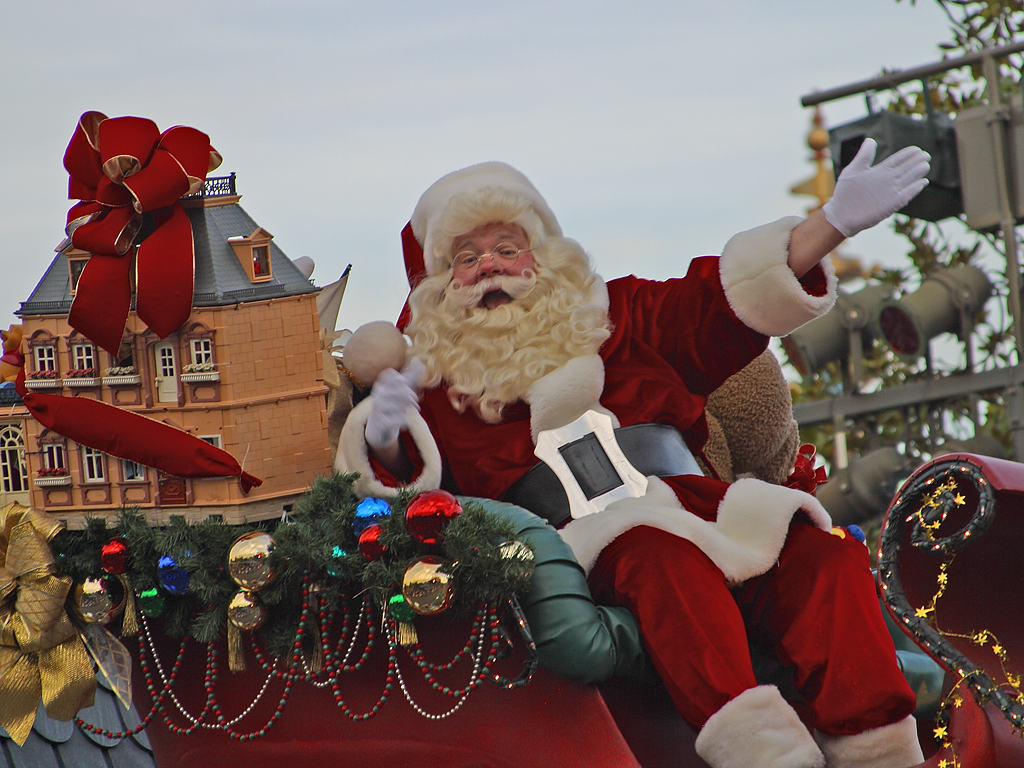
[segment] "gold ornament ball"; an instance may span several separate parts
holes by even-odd
[[[251,631],[260,627],[264,622],[266,615],[266,609],[259,600],[258,596],[243,589],[234,596],[229,604],[227,611],[228,620],[235,626],[244,631]]]
[[[807,141],[809,147],[814,150],[819,151],[829,147],[829,132],[824,128],[819,126],[812,129],[808,136]]]
[[[239,537],[232,545],[228,554],[228,570],[231,577],[239,586],[246,590],[257,590],[265,586],[273,580],[275,574],[270,565],[269,556],[274,546],[274,541],[269,533],[254,531]]]
[[[88,623],[106,624],[112,620],[124,606],[126,595],[124,591],[116,581],[105,578],[92,578],[75,585],[73,595],[73,608],[78,617]]]
[[[442,613],[449,607],[454,596],[454,581],[452,575],[446,571],[444,566],[437,558],[427,557],[410,566],[405,572],[403,579],[402,595],[407,605],[420,615],[434,615]]]

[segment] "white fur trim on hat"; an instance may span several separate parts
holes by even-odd
[[[824,757],[795,711],[784,699],[776,687],[766,685],[747,689],[727,703],[710,717],[698,735],[695,744],[696,753],[712,768],[753,768],[757,766],[776,768],[822,768],[826,765]]]
[[[769,336],[784,336],[809,321],[826,313],[835,303],[837,282],[830,260],[820,262],[826,277],[826,293],[819,297],[806,292],[787,263],[791,230],[802,220],[798,217],[786,217],[765,225],[736,234],[726,244],[719,261],[721,281],[728,301],[736,316],[750,328]]]
[[[832,527],[831,518],[815,497],[802,491],[749,478],[741,479],[730,485],[718,508],[716,521],[709,522],[683,509],[669,486],[659,478],[650,476],[646,496],[618,501],[610,505],[602,512],[575,519],[558,531],[588,575],[602,550],[621,534],[637,526],[651,526],[693,542],[712,560],[730,584],[737,584],[768,571],[776,561],[784,543],[792,517],[798,510],[803,510],[815,526],[827,531]]]
[[[831,735],[816,733],[816,737],[827,759],[827,765],[839,768],[873,768],[880,765],[889,768],[908,768],[922,764],[924,760],[915,718],[911,715],[887,725],[850,735]]]
[[[449,173],[430,186],[419,199],[411,218],[413,234],[423,249],[426,272],[431,275],[448,270],[453,238],[484,224],[495,222],[516,223],[525,229],[532,245],[538,245],[544,238],[561,236],[562,232],[556,218],[547,203],[525,175],[505,163],[493,161],[478,164]]]
[[[365,439],[365,428],[372,404],[372,394],[357,405],[349,414],[342,429],[334,464],[336,471],[343,473],[359,472],[359,476],[354,485],[355,492],[362,497],[370,496],[392,498],[397,495],[399,488],[387,486],[376,478],[369,459],[369,448]],[[441,460],[439,451],[427,424],[415,407],[409,407],[407,414],[407,430],[411,436],[423,462],[423,468],[418,477],[406,487],[421,491],[439,488],[441,479]]]

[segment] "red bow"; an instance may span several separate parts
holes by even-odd
[[[810,443],[801,445],[797,453],[793,470],[784,484],[789,487],[804,491],[813,495],[817,486],[824,484],[827,480],[827,474],[824,466],[813,467],[816,455],[816,448]]]
[[[68,211],[66,231],[75,247],[92,254],[79,280],[69,317],[70,324],[112,354],[117,353],[131,304],[131,256],[135,253],[136,310],[140,318],[162,339],[184,324],[191,311],[194,274],[192,229],[179,198],[201,190],[208,173],[220,165],[221,159],[205,134],[191,127],[175,126],[161,133],[154,122],[140,117],[109,118],[93,110],[82,115],[65,153],[64,164],[69,174],[69,198],[81,200]],[[136,237],[143,232],[142,243],[136,247]]]

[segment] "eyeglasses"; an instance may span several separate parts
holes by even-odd
[[[523,248],[507,243],[499,243],[488,252],[481,253],[471,250],[463,250],[457,253],[451,262],[453,270],[463,272],[472,271],[478,269],[482,259],[486,256],[490,256],[495,263],[506,267],[516,263],[522,253],[533,250],[529,247]]]

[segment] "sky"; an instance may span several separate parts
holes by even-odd
[[[806,143],[812,112],[800,105],[801,95],[940,60],[939,43],[950,39],[947,21],[935,3],[886,0],[739,0],[695,3],[688,0],[518,0],[508,3],[320,0],[180,0],[174,4],[98,0],[88,3],[54,0],[7,7],[0,35],[0,64],[8,116],[0,126],[0,309],[4,328],[52,260],[69,205],[62,155],[81,112],[151,117],[162,130],[181,123],[207,132],[225,162],[213,175],[236,172],[242,206],[291,258],[310,257],[316,262],[314,281],[325,286],[353,266],[337,327],[354,329],[367,321],[395,319],[407,292],[398,237],[423,189],[451,170],[485,160],[506,160],[528,175],[557,214],[564,232],[582,243],[606,279],[628,274],[659,279],[682,274],[693,256],[718,252],[733,233],[783,216],[804,213],[812,201],[787,191],[814,171]],[[906,243],[882,225],[853,239],[845,250],[870,262],[900,264]],[[823,105],[827,125],[838,125],[865,114],[864,98],[852,97]]]

